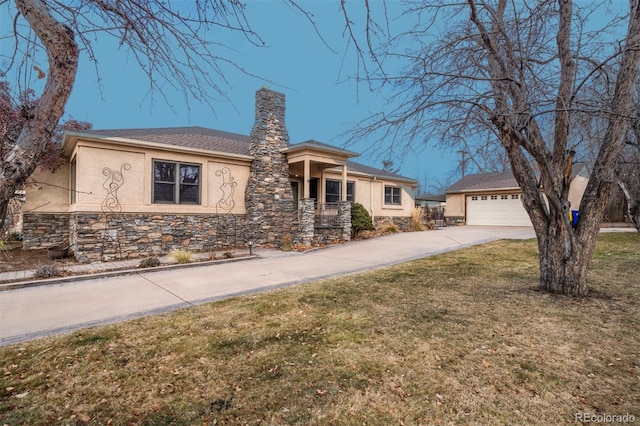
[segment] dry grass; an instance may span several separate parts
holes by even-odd
[[[192,252],[187,250],[181,249],[175,249],[170,252],[170,256],[179,264],[186,264],[191,262],[192,254]]]
[[[137,424],[141,425],[246,424],[376,425],[413,424],[574,424],[574,413],[632,414],[640,420],[640,310],[636,307],[640,293],[640,240],[637,234],[603,234],[591,268],[592,296],[581,300],[536,292],[537,280],[536,242],[499,242],[367,273],[200,306],[195,308],[0,349],[0,416],[5,424]]]
[[[424,224],[425,216],[425,209],[421,206],[417,206],[412,209],[411,214],[411,231],[424,231],[429,228]]]

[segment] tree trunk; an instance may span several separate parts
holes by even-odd
[[[624,194],[627,207],[627,214],[632,223],[636,229],[640,232],[640,200],[635,200],[631,193],[623,181],[617,178],[617,183],[622,190]]]
[[[5,206],[14,195],[16,190],[20,189],[34,171],[50,140],[58,122],[64,113],[66,103],[71,93],[77,70],[79,50],[72,30],[54,19],[50,13],[47,4],[41,0],[15,0],[16,6],[41,41],[47,52],[49,66],[45,88],[37,104],[32,112],[32,116],[25,124],[19,137],[0,165],[0,206]]]
[[[587,277],[587,271],[593,250],[596,244],[597,232],[577,240],[575,231],[571,227],[566,225],[566,221],[556,215],[548,226],[536,226],[539,251],[540,275],[539,288],[544,291],[559,294],[575,296],[586,296],[588,292]]]

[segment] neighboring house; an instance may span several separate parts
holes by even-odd
[[[532,226],[531,221],[521,201],[522,191],[511,172],[503,173],[489,173],[469,175],[461,179],[446,190],[446,216],[448,222],[461,222],[470,225],[507,226]],[[572,210],[579,210],[581,200],[589,178],[589,172],[586,164],[580,163],[573,166],[569,195]]]
[[[415,180],[352,162],[357,153],[315,141],[290,144],[284,121],[285,109],[284,94],[261,88],[256,94],[256,120],[250,136],[197,127],[114,130],[93,130],[88,133],[67,132],[62,147],[66,163],[54,174],[39,169],[31,179],[36,184],[28,189],[23,228],[25,249],[45,248],[55,245],[70,245],[79,261],[106,260],[160,254],[176,248],[203,250],[244,246],[249,239],[257,243],[277,246],[284,234],[291,234],[295,243],[306,245],[348,240],[350,236],[350,207],[352,202],[362,203],[376,220],[390,218],[401,227],[408,227],[414,202]]]
[[[416,206],[427,208],[440,207],[446,207],[446,194],[441,194],[431,195],[427,194],[423,195],[416,196],[415,200],[416,202]]]
[[[417,196],[415,200],[416,204],[416,207],[422,207],[426,224],[430,224],[439,227],[446,226],[445,211],[446,213],[446,194],[442,194],[430,195],[430,194]]]

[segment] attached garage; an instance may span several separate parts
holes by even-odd
[[[509,194],[491,195],[466,195],[466,224],[471,225],[500,226],[531,226],[531,222],[529,217],[521,202],[520,194],[514,193]]]

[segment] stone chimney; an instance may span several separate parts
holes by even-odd
[[[251,142],[250,153],[254,158],[251,165],[249,179],[246,190],[245,198],[249,228],[249,233],[258,244],[270,243],[277,246],[282,235],[289,232],[295,237],[293,229],[293,198],[287,158],[281,151],[289,145],[289,137],[285,125],[285,94],[262,88],[256,92],[255,121],[250,137]]]

